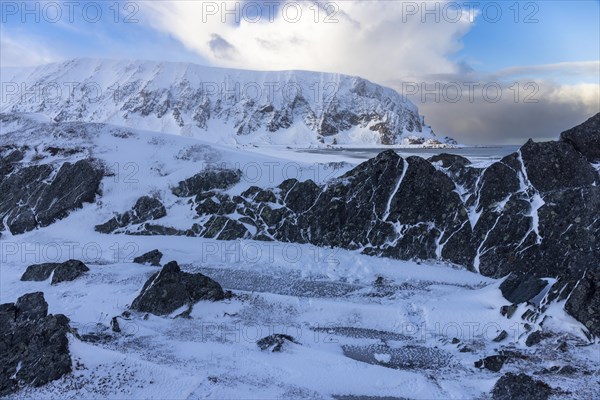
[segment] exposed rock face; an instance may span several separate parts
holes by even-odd
[[[70,211],[80,208],[87,202],[93,202],[99,190],[100,182],[103,176],[103,170],[91,160],[82,160],[72,163],[66,162],[59,166],[47,164],[24,166],[17,162],[22,156],[19,150],[14,150],[7,154],[8,159],[0,162],[0,230],[9,229],[12,234],[18,234],[33,230],[38,227],[45,227],[67,216]]]
[[[517,275],[514,277],[509,277],[501,284],[500,288],[502,291],[505,298],[516,304],[525,302],[531,299],[537,295],[547,286],[547,282],[544,280],[530,276]]]
[[[192,305],[201,300],[206,300],[215,301],[224,299],[224,292],[222,288],[218,283],[204,275],[199,273],[193,274],[182,272],[176,261],[171,261],[164,266],[161,271],[153,274],[143,287],[140,294],[132,303],[131,308],[138,311],[151,313],[157,315],[166,315],[171,313],[184,305]]]
[[[576,286],[571,293],[565,305],[565,309],[573,316],[587,327],[591,333],[600,336],[600,269],[587,271],[576,284]]]
[[[62,263],[47,263],[30,265],[22,276],[20,281],[43,281],[48,279],[52,274],[52,280],[51,284],[57,284],[66,281],[72,281],[90,270],[83,262],[76,260],[69,260]]]
[[[0,396],[4,396],[15,392],[25,386],[41,386],[70,372],[72,367],[67,335],[70,331],[68,318],[63,315],[48,315],[48,306],[41,291],[24,295],[18,299],[16,303],[9,303],[0,305],[0,324],[2,331],[0,338]]]
[[[153,266],[160,266],[160,262],[162,258],[163,254],[157,249],[155,249],[142,255],[134,258],[133,261],[134,263],[145,264],[149,264]]]
[[[217,169],[218,170],[209,169],[183,181],[179,182],[178,186],[172,190],[175,195],[181,197],[186,197],[200,195],[207,191],[217,189],[225,189],[238,183],[242,175],[241,171],[237,170]]]
[[[74,280],[90,269],[82,262],[77,260],[69,260],[59,265],[58,265],[54,272],[52,279],[52,284],[56,284],[61,282]]]
[[[103,224],[95,226],[95,230],[102,233],[112,233],[130,225],[140,224],[144,222],[161,218],[166,216],[166,210],[161,201],[153,197],[143,196],[137,200],[132,210],[126,212],[122,214],[118,214],[108,221]]]
[[[36,264],[28,266],[25,272],[21,277],[21,281],[44,281],[50,278],[52,273],[61,263],[44,263],[42,264]]]
[[[595,290],[596,275],[588,275],[581,286],[575,286],[586,271],[597,270],[600,257],[600,177],[597,170],[571,141],[536,143],[530,140],[516,152],[485,168],[476,168],[463,157],[444,154],[433,157],[428,161],[418,157],[401,158],[394,151],[388,150],[354,168],[343,176],[320,186],[311,181],[286,180],[273,189],[252,187],[238,196],[229,196],[222,191],[239,182],[240,172],[231,170],[208,170],[180,183],[173,191],[177,196],[187,198],[199,219],[187,230],[148,224],[137,226],[125,217],[101,231],[119,231],[149,235],[160,234],[198,236],[221,240],[250,239],[302,243],[359,250],[363,253],[401,259],[430,259],[443,260],[462,265],[491,277],[508,277],[501,286],[504,296],[514,303],[528,302],[548,287],[545,278],[558,278],[558,282],[550,289],[548,300],[563,299],[577,287],[576,295],[567,310],[582,322],[591,325],[590,332],[598,332],[596,320],[579,298],[592,302],[592,310],[598,311]],[[596,118],[577,128],[582,132],[596,132]]]
[[[535,380],[529,376],[523,373],[518,374],[508,373],[500,378],[496,383],[492,391],[492,400],[547,400],[552,392],[552,389],[548,385],[541,381]]]
[[[195,130],[200,134],[216,134],[208,130],[211,124],[226,124],[227,139],[251,135],[259,130],[274,135],[291,127],[301,132],[314,143],[333,137],[340,144],[351,139],[342,133],[354,130],[369,138],[373,144],[420,143],[455,143],[452,139],[436,137],[430,128],[424,124],[416,106],[395,90],[378,85],[361,78],[344,75],[299,71],[261,72],[210,68],[192,64],[185,65],[161,62],[94,60],[76,59],[53,65],[46,65],[18,78],[29,87],[51,85],[66,85],[73,81],[95,81],[98,75],[114,77],[114,81],[108,80],[94,100],[94,108],[66,99],[50,102],[24,102],[17,96],[7,96],[5,109],[11,112],[41,113],[57,121],[109,122],[134,128],[140,119],[157,121],[153,130],[181,134]],[[75,88],[72,97],[85,98],[82,88]],[[251,141],[265,144],[265,135],[257,135]]]
[[[598,113],[580,125],[561,133],[560,138],[561,141],[571,144],[575,149],[581,153],[591,162],[600,162],[600,113]]]
[[[482,359],[475,362],[474,365],[477,368],[484,368],[494,372],[497,372],[501,370],[504,364],[509,357],[505,355],[494,355],[492,356],[488,356]]]

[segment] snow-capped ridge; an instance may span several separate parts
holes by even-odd
[[[318,145],[322,144],[377,145],[434,145],[455,144],[450,138],[438,139],[419,114],[416,106],[396,91],[359,77],[332,73],[301,71],[254,71],[207,67],[189,63],[171,62],[112,60],[81,58],[25,69],[3,78],[5,92],[1,105],[2,112],[40,113],[60,122],[67,121],[102,122],[200,138],[214,142],[244,144]]]

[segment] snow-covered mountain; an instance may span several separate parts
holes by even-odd
[[[361,78],[337,74],[299,71],[260,72],[206,67],[188,63],[137,61],[120,61],[97,59],[75,59],[69,61],[20,70],[2,71],[2,112],[42,113],[58,122],[76,121],[102,122],[200,138],[207,141],[234,144],[269,144],[292,145],[335,144],[354,145],[403,145],[436,146],[456,143],[450,138],[438,138],[420,115],[416,106],[395,90],[378,85]]]

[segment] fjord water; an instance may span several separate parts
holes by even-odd
[[[453,154],[462,156],[474,163],[479,163],[498,160],[518,150],[520,146],[514,145],[493,145],[491,146],[486,146],[451,148],[396,148],[395,151],[404,158],[411,156],[419,156],[424,158],[428,158],[443,153]],[[368,160],[386,149],[380,148],[350,148],[347,147],[343,148],[307,149],[298,151],[315,154],[329,154],[349,157],[351,158]]]

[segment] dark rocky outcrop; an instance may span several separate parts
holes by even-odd
[[[541,381],[536,380],[523,373],[518,374],[508,373],[504,375],[497,381],[492,390],[492,400],[547,400],[552,393],[552,389],[548,385]]]
[[[153,266],[160,266],[160,262],[162,258],[163,254],[157,249],[154,249],[140,256],[134,258],[133,261],[134,263],[143,264],[149,264]]]
[[[224,299],[225,295],[221,286],[216,282],[203,274],[197,273],[194,274],[183,272],[175,261],[171,261],[164,266],[162,270],[152,275],[143,287],[140,293],[132,303],[131,308],[138,311],[151,313],[157,315],[166,315],[171,313],[184,305],[192,305],[201,300],[206,300],[215,301]]]
[[[600,337],[600,270],[596,269],[587,271],[576,284],[565,305],[565,309],[580,322],[585,325],[588,330],[595,335]]]
[[[156,198],[147,196],[143,196],[138,199],[132,209],[122,214],[118,214],[108,221],[95,227],[95,230],[102,233],[111,233],[130,225],[135,225],[152,220],[158,219],[166,216],[166,209],[160,200]]]
[[[41,386],[51,381],[58,379],[71,371],[72,367],[67,335],[70,331],[68,318],[63,315],[48,315],[48,306],[41,291],[24,295],[18,299],[16,303],[9,303],[0,305],[0,324],[2,331],[0,338],[0,396],[6,396],[26,386]]]
[[[583,123],[573,128],[561,133],[560,138],[561,141],[571,144],[574,148],[586,157],[591,162],[600,162],[600,112]]]
[[[474,366],[481,369],[484,368],[494,372],[499,372],[509,357],[506,355],[494,355],[492,356],[488,356],[482,359],[475,362]]]
[[[186,197],[200,195],[207,191],[218,189],[225,189],[230,187],[239,182],[242,175],[241,171],[237,170],[221,169],[208,169],[197,174],[183,181],[179,182],[178,186],[172,189],[173,194],[180,197]]]
[[[309,180],[288,179],[272,189],[251,187],[238,196],[230,196],[221,190],[239,181],[239,171],[208,170],[180,183],[174,190],[175,195],[187,197],[199,220],[186,230],[151,225],[126,227],[124,231],[134,234],[166,234],[207,237],[222,240],[250,239],[300,243],[357,250],[365,254],[402,259],[431,259],[448,261],[495,278],[507,277],[500,287],[505,297],[515,304],[530,301],[545,290],[549,290],[545,303],[558,299],[563,300],[576,289],[566,309],[596,335],[598,322],[591,310],[599,314],[595,275],[587,275],[580,286],[576,285],[587,271],[597,271],[600,254],[600,175],[587,156],[568,134],[561,142],[534,143],[531,139],[517,151],[485,168],[476,168],[464,157],[442,154],[426,160],[418,157],[402,158],[392,150],[384,151],[338,178],[321,185]],[[592,149],[598,122],[596,117],[577,128],[580,132],[588,132],[593,143],[586,145]],[[551,288],[543,278],[558,279]],[[112,231],[123,224],[113,224]],[[591,306],[583,306],[584,301],[591,302]]]
[[[299,344],[292,336],[284,334],[273,334],[258,340],[257,345],[262,351],[269,350],[272,352],[281,352],[283,348],[286,343],[292,343]]]
[[[66,281],[72,281],[90,270],[82,261],[76,260],[69,260],[57,266],[54,272],[51,283],[55,284]]]
[[[516,304],[525,302],[535,297],[548,285],[545,280],[529,276],[516,275],[514,276],[510,276],[499,286],[503,294],[506,299]]]
[[[49,279],[52,273],[60,264],[58,263],[44,263],[42,264],[36,264],[28,266],[25,272],[21,277],[21,281],[44,281]]]
[[[72,281],[89,271],[89,268],[82,262],[78,260],[69,260],[62,263],[47,263],[30,265],[22,276],[20,281],[43,281],[48,279],[52,274],[52,280],[51,284],[57,284],[66,281]]]
[[[44,227],[66,217],[71,211],[82,207],[84,203],[93,202],[99,189],[104,172],[93,160],[80,160],[74,163],[66,162],[59,166],[51,164],[32,165],[24,166],[17,162],[22,155],[16,150],[8,155],[8,160],[3,160],[0,166],[0,219],[0,230],[9,229],[12,234],[20,234],[34,229],[38,227]]]

